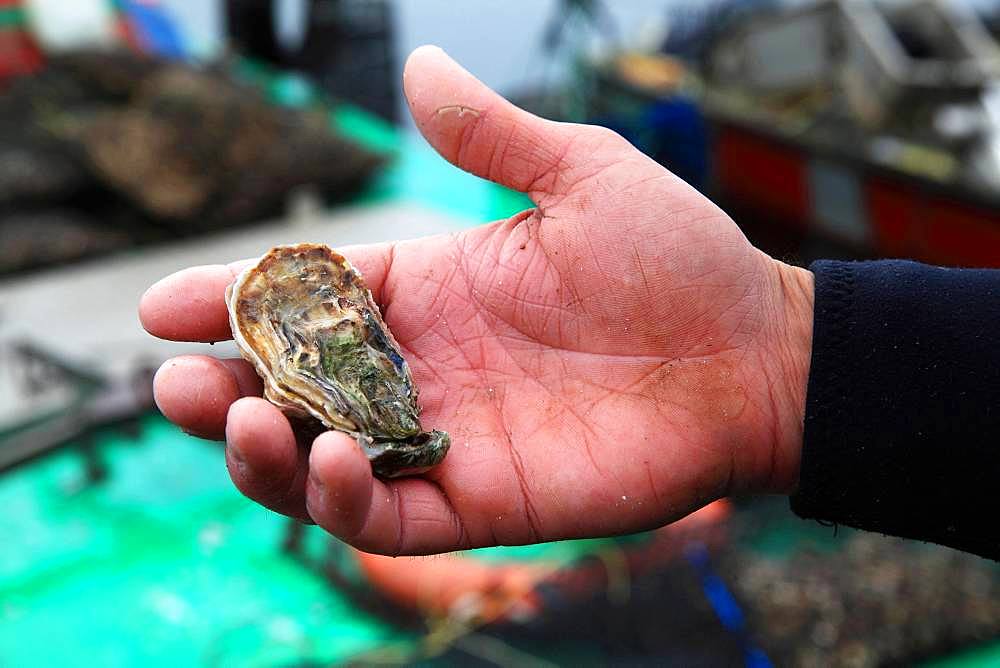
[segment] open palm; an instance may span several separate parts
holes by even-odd
[[[361,549],[390,554],[413,554],[636,531],[668,523],[731,491],[789,491],[796,482],[811,328],[810,275],[778,262],[753,248],[730,219],[709,201],[608,130],[544,121],[510,105],[433,47],[412,54],[403,79],[416,124],[439,152],[460,168],[529,194],[538,207],[503,221],[454,235],[340,250],[362,270],[408,360],[421,393],[423,427],[449,430],[453,446],[444,463],[421,477],[384,482],[374,478],[360,449],[344,434],[328,431],[307,448],[301,447],[282,413],[258,396],[260,385],[246,363],[191,356],[167,362],[156,378],[156,397],[165,415],[195,434],[228,438],[227,458],[234,481],[245,494],[280,512],[313,521]],[[223,293],[240,266],[194,268],[162,280],[145,295],[140,314],[149,332],[171,339],[214,340],[229,337]]]

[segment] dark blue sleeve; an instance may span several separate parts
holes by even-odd
[[[820,261],[810,267],[815,275],[814,339],[807,395],[800,484],[790,503],[799,516],[946,545],[1000,560],[1000,270],[947,269],[902,261],[852,262]]]

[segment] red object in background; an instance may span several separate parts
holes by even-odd
[[[17,14],[24,11],[22,0],[0,0],[0,11],[13,13],[7,24],[0,27],[0,81],[20,75],[33,73],[44,65],[45,55],[26,24],[23,14]],[[142,52],[146,50],[135,27],[127,14],[119,8],[114,12],[114,33],[120,43],[137,52]],[[155,6],[157,2],[148,0],[148,4]]]
[[[990,207],[981,196],[960,188],[946,194],[939,183],[925,183],[915,177],[895,176],[885,168],[871,169],[854,160],[840,158],[835,163],[855,172],[862,182],[863,204],[862,218],[870,228],[870,241],[867,247],[854,249],[870,256],[908,258],[941,265],[975,267],[1000,267],[1000,207]],[[756,214],[773,225],[792,225],[781,233],[787,237],[793,229],[817,237],[830,236],[819,223],[822,212],[814,210],[812,203],[822,201],[811,189],[807,168],[814,155],[803,148],[722,123],[717,126],[714,161],[716,185],[725,199]]]
[[[115,33],[118,39],[131,50],[138,52],[144,52],[146,49],[130,20],[126,14],[119,13],[115,22]]]
[[[867,180],[865,198],[870,220],[874,230],[875,250],[882,254],[893,257],[922,257],[926,255],[922,221],[920,221],[921,207],[912,189],[900,183],[877,177],[873,177]]]
[[[32,73],[40,68],[44,61],[43,55],[34,40],[25,31],[15,28],[13,29],[0,30],[0,79],[6,79],[15,76]]]
[[[985,267],[1000,267],[1000,211],[941,197],[937,197],[927,203],[926,212],[926,248],[933,262],[956,266]]]
[[[44,58],[42,52],[33,38],[26,30],[22,19],[0,25],[0,81],[23,74],[29,74],[39,69],[44,64]],[[22,10],[22,0],[0,0],[0,11],[12,13],[11,17]]]
[[[714,160],[717,183],[722,192],[740,205],[761,211],[787,222],[806,227],[810,218],[810,200],[805,158],[802,152],[762,137],[727,126],[717,128]]]
[[[876,252],[880,255],[917,259],[932,263],[953,266],[984,267],[1000,267],[1000,211],[981,205],[964,202],[952,197],[923,191],[917,183],[905,183],[873,176],[867,185],[867,204],[876,234]]]

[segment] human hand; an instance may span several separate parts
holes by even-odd
[[[663,525],[731,492],[791,492],[797,481],[812,325],[812,274],[778,262],[751,246],[734,223],[702,195],[605,128],[549,122],[516,108],[480,83],[436,48],[424,47],[411,54],[404,75],[405,92],[418,128],[439,153],[462,169],[528,194],[538,207],[501,221],[452,235],[338,249],[362,271],[412,369],[420,393],[424,427],[450,431],[454,445],[443,463],[420,477],[384,481],[373,478],[367,459],[348,435],[328,431],[303,448],[280,410],[260,398],[260,381],[246,362],[195,356],[172,359],[156,374],[155,396],[164,415],[191,433],[227,440],[227,462],[234,482],[247,496],[278,512],[311,521],[362,550],[397,555],[633,532]],[[223,291],[245,264],[191,268],[161,280],[146,293],[139,310],[144,327],[154,335],[173,340],[210,341],[231,338]]]

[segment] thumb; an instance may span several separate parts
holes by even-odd
[[[595,161],[613,162],[630,146],[622,138],[605,128],[556,122],[543,119],[513,105],[462,68],[437,46],[422,46],[411,54],[404,68],[403,80],[404,90],[415,123],[428,142],[447,160],[464,170],[515,190],[530,194],[537,203],[541,196],[560,193],[595,169]],[[595,152],[599,144],[602,150]]]

